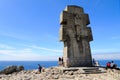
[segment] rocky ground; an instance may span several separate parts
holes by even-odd
[[[57,68],[59,67],[54,67],[45,69],[40,73],[36,70],[30,70],[26,71],[24,70],[19,72],[15,72],[11,74],[6,75],[4,74],[0,74],[0,80],[120,80],[120,70],[108,69],[108,71],[107,69],[105,73],[89,74],[83,74],[81,70],[73,71],[67,71],[63,72],[59,69]]]

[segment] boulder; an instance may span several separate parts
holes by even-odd
[[[9,66],[4,69],[0,71],[0,74],[10,74],[14,72],[18,72],[24,70],[24,67],[22,66],[17,66],[11,65],[13,66]]]
[[[18,66],[17,68],[17,72],[24,70],[24,66]]]

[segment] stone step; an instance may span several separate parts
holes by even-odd
[[[102,71],[98,72],[85,72],[81,74],[95,74],[104,73],[106,72],[100,72]]]
[[[87,69],[82,69],[85,70],[99,70],[99,68],[89,68]]]
[[[100,72],[102,70],[83,70],[86,72]]]
[[[71,71],[76,71],[80,70],[82,72],[80,73],[87,74],[92,74],[101,73],[105,73],[107,71],[103,68],[99,67],[71,67],[67,68],[63,67],[58,67],[62,72]]]
[[[64,71],[62,72],[69,71],[76,71],[80,69],[74,68],[66,68],[62,70]]]
[[[83,69],[85,74],[92,74],[101,73],[105,73],[107,71],[103,70],[100,70],[100,68],[95,68],[97,67],[93,68],[89,68]]]

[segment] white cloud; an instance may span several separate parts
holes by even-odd
[[[32,61],[39,61],[41,60],[44,61],[42,60],[46,61],[50,61],[51,60],[52,61],[57,60],[58,56],[59,55],[44,55],[38,54],[33,52],[32,49],[26,48],[25,49],[17,50],[0,50],[0,56],[1,54],[0,59],[1,60],[13,60],[17,61],[15,60],[20,61],[27,61],[25,60]]]
[[[112,60],[110,59],[115,60],[120,60],[120,50],[119,50],[115,48],[110,48],[108,49],[93,49],[91,50],[92,54],[92,57],[99,60]]]
[[[20,50],[0,50],[0,54],[2,55],[11,56],[19,56],[17,55],[22,56],[24,56],[22,55],[32,53],[32,51],[24,49]]]
[[[60,53],[64,52],[62,50],[54,49],[47,48],[43,47],[41,47],[33,45],[32,47],[31,45],[31,48],[38,49],[46,51],[55,52]]]
[[[0,50],[0,55],[8,55],[8,56],[13,54],[15,51],[11,50]]]
[[[33,61],[36,60],[34,61],[39,60],[37,61],[41,60],[45,60],[43,61],[50,60],[48,61],[53,60],[51,61],[56,60],[57,60],[58,57],[62,55],[62,50],[52,49],[47,48],[43,47],[35,46],[26,46],[27,48],[20,49],[16,48],[13,47],[5,44],[0,44],[0,60],[20,60],[18,61],[25,60]]]
[[[107,49],[92,49],[91,52],[94,53],[102,53],[113,52],[120,51],[120,50],[119,50],[116,48],[111,48]]]
[[[92,57],[98,60],[120,60],[120,52],[116,53],[116,52],[112,53],[100,53],[92,54]]]
[[[38,61],[43,60],[41,61],[45,60],[43,61],[58,60],[56,59],[60,56],[62,56],[62,50],[51,49],[42,47],[34,46],[30,47],[32,48],[28,48],[20,49],[21,50],[14,49],[0,50],[0,60],[17,60],[22,61],[20,60],[25,61],[27,60],[32,61]],[[104,52],[98,52],[102,50],[95,50],[97,51],[93,50],[94,52],[92,55],[92,57],[98,60],[102,60],[115,59],[113,60],[117,59],[115,60],[120,60],[120,52],[113,52],[115,53],[111,52],[113,53],[109,52],[105,52],[105,51],[109,51],[105,49]],[[36,53],[35,51],[37,51],[34,49],[38,49],[38,51],[41,50],[41,51]],[[45,53],[42,53],[42,50],[46,52],[46,56]],[[55,53],[57,52],[58,54]]]
[[[0,44],[0,49],[16,49],[8,45],[4,44]]]

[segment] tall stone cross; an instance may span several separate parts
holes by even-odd
[[[60,18],[60,26],[61,24],[60,31],[60,41],[63,41],[64,43],[63,58],[64,66],[67,67],[75,67],[79,66],[83,67],[81,66],[87,67],[92,66],[92,64],[91,51],[89,42],[93,40],[91,29],[91,28],[86,26],[89,24],[90,24],[89,18],[88,14],[84,13],[84,11],[82,7],[76,6],[70,5],[72,6],[67,6],[63,12],[61,13]]]

